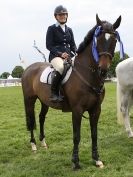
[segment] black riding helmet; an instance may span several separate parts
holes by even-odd
[[[68,12],[66,8],[61,5],[60,5],[56,7],[54,11],[54,14],[55,16],[59,14],[64,14],[62,13],[68,14]]]

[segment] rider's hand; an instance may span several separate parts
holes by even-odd
[[[65,51],[64,53],[62,53],[61,57],[64,59],[68,59],[70,57],[69,54],[68,55]]]

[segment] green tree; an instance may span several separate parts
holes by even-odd
[[[24,70],[22,66],[15,66],[15,67],[12,72],[12,76],[17,78],[21,78]]]
[[[121,59],[120,61],[120,54],[117,50],[117,52],[115,52],[111,65],[108,72],[108,77],[115,77],[116,75],[115,70],[118,63],[122,61]],[[125,55],[124,59],[125,59],[129,58],[128,54],[125,53]]]
[[[5,79],[7,79],[10,74],[9,72],[3,72],[0,77],[0,78]]]

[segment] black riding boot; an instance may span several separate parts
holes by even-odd
[[[64,100],[61,98],[63,97],[59,96],[59,89],[61,82],[61,78],[62,78],[61,74],[57,71],[54,71],[54,72],[51,85],[51,94],[50,101],[56,102],[60,102]]]

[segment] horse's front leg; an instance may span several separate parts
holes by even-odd
[[[131,128],[130,122],[129,111],[132,104],[131,98],[132,92],[127,90],[126,92],[122,92],[121,104],[121,108],[120,109],[122,113],[124,119],[124,123],[127,134],[128,132],[128,137],[131,138],[129,137],[133,137],[133,132]]]
[[[73,114],[72,115],[73,131],[73,144],[74,142],[72,157],[72,161],[74,164],[74,165],[73,169],[75,170],[80,169],[79,160],[79,153],[78,155],[79,150],[78,145],[79,147],[80,139],[80,134],[81,122],[82,116],[79,112],[75,111],[71,113]]]
[[[102,168],[103,166],[103,165],[102,161],[99,160],[99,156],[97,144],[97,128],[99,116],[100,116],[101,108],[98,108],[98,109],[90,113],[90,123],[91,131],[92,147],[92,159],[96,162],[96,166]]]

